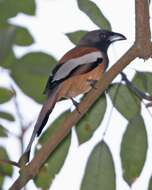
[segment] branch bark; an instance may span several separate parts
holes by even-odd
[[[138,56],[139,58],[148,59],[150,54],[151,55],[152,55],[152,51],[151,36],[150,25],[149,18],[150,20],[149,9],[149,4],[148,0],[135,0],[135,11],[136,15],[135,19],[136,27],[136,41],[135,39],[136,47],[137,47],[139,51],[139,55]]]
[[[132,61],[137,57],[144,58],[142,59],[147,59],[152,56],[152,44],[150,40],[151,38],[149,19],[149,5],[148,0],[135,0],[136,30],[136,37],[134,45],[114,64],[104,76],[96,85],[96,89],[92,89],[86,96],[79,106],[80,114],[76,110],[71,112],[69,116],[65,120],[62,125],[56,133],[51,137],[37,153],[31,162],[23,168],[21,168],[20,175],[18,178],[10,188],[10,190],[19,190],[31,179],[37,175],[40,168],[45,162],[49,156],[54,150],[61,141],[66,137],[70,130],[83,116],[93,104],[97,99],[104,91],[116,76]]]

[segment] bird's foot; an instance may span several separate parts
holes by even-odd
[[[75,100],[72,98],[70,98],[73,104],[76,108],[76,110],[77,110],[80,115],[81,113],[78,107],[79,105],[79,103]]]
[[[88,81],[90,85],[93,89],[97,89],[95,86],[97,82],[97,80],[90,79],[86,80]]]

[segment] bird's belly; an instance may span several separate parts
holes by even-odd
[[[102,71],[101,73],[101,69],[102,68],[98,67],[97,68],[87,73],[75,76],[72,77],[63,82],[63,84],[64,88],[60,88],[63,89],[60,91],[60,95],[58,96],[62,97],[69,98],[77,96],[81,94],[87,93],[92,87],[91,82],[92,81],[98,81],[100,79],[101,75]]]

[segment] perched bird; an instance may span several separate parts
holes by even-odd
[[[20,162],[24,159],[24,163],[29,161],[29,156],[32,144],[35,137],[39,136],[48,120],[49,116],[57,101],[59,101],[63,98],[71,99],[75,106],[77,106],[77,102],[72,98],[82,94],[87,93],[91,89],[92,89],[95,84],[100,78],[102,74],[106,69],[108,65],[109,59],[108,61],[107,50],[110,44],[116,41],[127,39],[125,36],[119,33],[99,29],[99,30],[90,31],[84,35],[76,47],[67,52],[60,60],[50,75],[44,92],[47,96],[47,98],[43,105],[34,128],[30,141],[24,153],[21,157]]]

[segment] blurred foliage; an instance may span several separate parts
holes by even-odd
[[[11,165],[5,164],[0,164],[1,165],[0,168],[0,189],[4,189],[2,187],[4,180],[4,179],[6,176],[10,176],[11,178],[13,171],[13,167]],[[8,159],[8,155],[5,149],[6,148],[0,147],[0,159],[8,160],[6,159]]]
[[[26,15],[35,15],[36,7],[35,0],[0,0],[0,66],[10,71],[10,75],[22,91],[27,95],[39,103],[44,101],[43,91],[48,77],[52,69],[57,62],[54,57],[42,52],[30,52],[17,59],[13,49],[14,45],[27,47],[33,44],[34,40],[28,28],[11,24],[8,19],[14,17],[20,13],[24,13]],[[126,85],[117,83],[110,86],[108,91],[107,91],[115,109],[123,115],[128,121],[127,128],[122,139],[121,148],[121,159],[124,172],[124,178],[130,186],[138,176],[139,176],[144,165],[147,151],[147,136],[144,122],[141,113],[141,103],[139,99]],[[115,170],[114,168],[113,159],[109,149],[105,142],[101,142],[95,146],[88,160],[81,187],[81,190],[97,189],[111,190],[116,188]],[[63,165],[68,153],[71,141],[71,133],[60,144],[49,158],[46,163],[41,169],[34,181],[39,188],[48,189],[51,184],[56,174],[58,174]],[[104,94],[96,102],[83,118],[79,122],[76,126],[76,130],[80,144],[85,142],[91,138],[95,130],[100,126],[107,108],[107,102]],[[99,8],[92,0],[77,0],[78,6],[79,8],[97,27],[111,30],[111,25],[102,12],[102,7]],[[144,92],[152,95],[152,73],[148,72],[136,72],[136,73],[132,81],[134,85]],[[58,117],[46,131],[41,135],[39,142],[41,146],[52,136],[67,116],[69,112],[69,110]],[[12,90],[0,87],[0,104],[6,103],[12,99],[15,93]],[[5,177],[6,176],[11,176],[13,171],[12,166],[0,164],[0,188],[1,190]],[[80,29],[80,30],[67,33],[66,36],[72,43],[77,44],[81,38],[87,31]],[[16,117],[10,113],[0,110],[0,119],[4,119],[8,121],[14,121]],[[5,148],[0,147],[0,159],[9,159]],[[7,132],[1,123],[0,125],[0,137],[4,137],[7,138]],[[150,180],[149,190],[151,190],[152,184]]]
[[[100,190],[115,190],[116,188],[115,174],[114,165],[111,153],[107,145],[102,141],[97,144],[93,150],[88,160],[87,165],[85,171],[85,175],[83,178],[81,186],[81,190],[93,190],[91,189]]]
[[[35,179],[34,179],[37,186],[42,188],[44,189],[48,189],[52,182],[52,181],[57,173],[58,173],[63,165],[69,150],[70,145],[71,141],[71,135],[69,134],[58,146],[55,150],[50,156],[44,166],[41,168],[39,173]],[[43,145],[55,132],[58,129],[70,112],[68,111],[66,111],[66,112],[59,116],[44,133],[42,136],[41,138],[40,136],[38,147],[39,145],[43,146]]]
[[[15,62],[16,58],[14,54],[12,48],[13,50],[13,45],[27,46],[32,44],[34,41],[28,30],[29,29],[27,29],[23,27],[12,25],[7,23],[4,25],[5,24],[1,25],[0,23],[0,65],[1,65],[6,68],[10,69],[10,68],[14,62]]]
[[[18,13],[22,13],[21,12],[26,14],[33,15],[35,14],[35,10],[36,6],[35,4],[35,0],[23,0],[19,1],[15,0],[4,0],[0,1],[0,22],[3,23],[7,22],[7,18],[8,19],[12,17],[15,17]]]
[[[35,52],[33,53],[29,53],[19,59],[18,58],[11,67],[11,74],[13,78],[19,86],[23,91],[23,92],[37,101],[37,102],[42,103],[45,97],[43,94],[43,91],[45,87],[45,84],[50,73],[51,73],[51,69],[53,68],[56,63],[56,61],[54,58],[47,54],[40,52]]]
[[[149,185],[148,190],[152,190],[152,178],[151,176],[149,183]]]
[[[93,1],[87,0],[77,0],[78,4],[80,10],[84,12],[94,23],[95,24],[100,28],[103,29],[111,30],[111,25],[110,23],[106,18],[98,7]]]
[[[79,9],[87,15],[93,23],[99,27],[99,28],[104,29],[111,30],[111,25],[109,21],[107,19],[103,14],[102,12],[94,2],[89,0],[77,0],[78,5]],[[81,30],[73,32],[71,32],[66,34],[66,35],[72,43],[77,44],[78,44],[78,43],[81,38],[87,31]]]
[[[12,49],[14,44],[23,45],[29,45],[33,43],[34,42],[32,38],[27,29],[10,25],[8,25],[2,29],[2,35],[0,38],[2,42],[1,41],[0,50],[0,57],[1,61],[0,62],[2,66],[6,68],[11,70],[11,74],[13,78],[19,86],[26,94],[34,99],[38,102],[42,103],[44,99],[43,92],[44,87],[45,89],[45,84],[50,73],[52,68],[53,68],[56,63],[56,60],[51,56],[47,54],[40,52],[29,53],[18,59],[14,54]]]
[[[80,30],[79,31],[71,32],[66,34],[66,35],[69,39],[70,41],[76,45],[77,45],[80,40],[87,32],[88,31]]]
[[[13,44],[15,40],[15,26],[10,25],[6,24],[5,26],[1,25],[0,26],[0,65],[3,65],[3,63],[11,51],[13,46]]]
[[[1,124],[0,127],[0,138],[3,137],[7,137],[7,134],[3,126]]]
[[[1,118],[11,121],[15,121],[14,116],[11,114],[7,112],[1,111],[0,112],[0,118]]]
[[[79,144],[81,144],[85,142],[91,138],[94,132],[100,125],[106,111],[106,108],[107,104],[105,95],[102,95],[95,103],[91,108],[80,120],[77,124],[76,126],[76,130],[79,142]]]
[[[4,88],[1,87],[0,90],[0,104],[4,103],[10,100],[13,96],[13,92],[11,90]]]
[[[16,45],[25,46],[31,45],[34,41],[31,35],[28,30],[29,29],[27,29],[23,27],[16,27],[16,32],[15,43]]]

